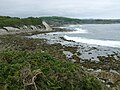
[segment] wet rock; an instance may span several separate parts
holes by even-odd
[[[65,57],[70,58],[74,55],[70,52],[68,51],[63,51],[63,53],[67,56]]]

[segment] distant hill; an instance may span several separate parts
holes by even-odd
[[[66,24],[107,24],[120,23],[120,19],[77,19],[73,18],[61,17],[54,16],[50,17],[40,17],[40,19],[44,20],[49,24],[55,26],[60,26]]]
[[[16,17],[4,16],[0,16],[0,28],[11,26],[12,27],[22,27],[24,25],[28,26],[31,25],[42,25],[42,21],[45,21],[52,26],[61,26],[67,24],[109,24],[116,23],[120,23],[120,19],[107,19],[109,20],[103,19],[77,19],[73,18],[61,17],[56,16],[46,17],[34,17],[22,18]]]

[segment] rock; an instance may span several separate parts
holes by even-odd
[[[8,32],[15,31],[19,31],[20,29],[12,27],[4,27],[3,29],[7,30]]]
[[[33,31],[37,30],[35,31],[41,31],[45,29],[46,28],[42,28],[44,27],[40,25],[32,25],[28,26],[24,25],[23,27],[20,27],[20,30],[31,31],[31,30]]]
[[[76,60],[75,59],[71,59],[72,62],[76,62]]]
[[[25,24],[22,28],[21,26],[20,29],[28,29],[28,28]]]
[[[67,56],[65,57],[70,58],[74,55],[70,52],[68,51],[63,51],[63,53]]]
[[[33,30],[37,30],[37,27],[33,25],[30,25],[30,28]]]
[[[45,27],[47,32],[48,31],[52,31],[52,28],[44,21],[42,21],[42,23]]]
[[[26,26],[26,25],[15,27],[2,27],[4,28],[0,29],[0,33],[1,35],[4,34],[12,34],[16,33],[14,34],[24,32],[37,31],[52,31],[52,29],[44,20],[41,25],[30,25]]]
[[[114,85],[113,89],[114,87],[114,89],[111,90],[115,90],[119,90],[120,88],[120,74],[117,72],[113,70],[107,71],[102,70],[98,70],[96,71],[91,71],[91,74],[100,79],[100,80],[104,80],[104,83],[107,85]],[[117,89],[115,89],[115,88],[116,88]],[[119,89],[118,89],[118,88],[119,88]]]
[[[4,29],[0,29],[0,33],[6,33],[8,32]]]

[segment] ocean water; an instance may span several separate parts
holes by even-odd
[[[68,32],[64,34],[64,38],[68,40],[73,40],[73,41],[87,44],[96,45],[111,47],[115,47],[120,48],[120,24],[86,24],[82,25],[71,25],[64,27],[71,30],[75,30],[74,31]]]

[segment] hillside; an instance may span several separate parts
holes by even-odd
[[[42,20],[37,18],[32,17],[24,18],[13,17],[5,16],[0,16],[0,28],[6,27],[10,26],[8,27],[21,27],[25,25],[27,26],[32,25],[42,25]]]
[[[74,18],[60,17],[56,16],[46,17],[34,17],[22,18],[16,17],[4,16],[0,16],[0,28],[7,27],[21,27],[25,25],[27,26],[34,25],[42,25],[42,21],[45,21],[52,26],[61,26],[67,24],[109,24],[116,23],[120,23],[120,19],[78,19]]]

